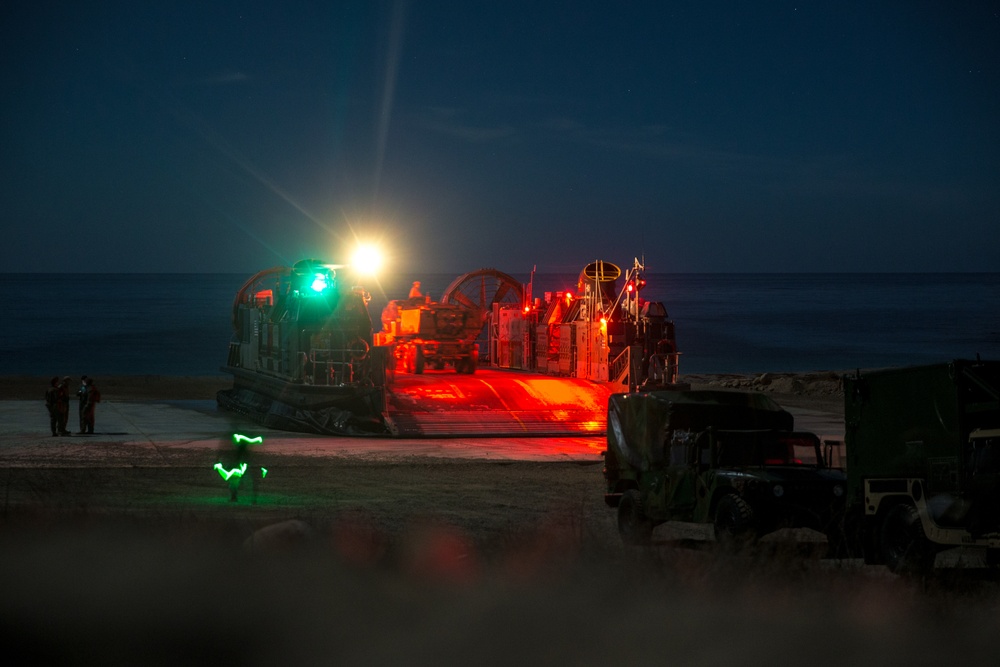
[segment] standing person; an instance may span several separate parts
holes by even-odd
[[[411,288],[409,292],[409,298],[422,298],[421,281],[414,281]]]
[[[59,378],[55,376],[51,378],[50,385],[46,390],[45,395],[45,404],[50,417],[50,427],[52,432],[52,436],[58,436],[59,432],[58,427],[59,419],[58,402]]]
[[[86,378],[86,404],[83,417],[83,427],[82,432],[90,434],[94,434],[94,429],[96,405],[101,399],[101,395],[92,378]]]
[[[71,435],[67,428],[69,409],[69,392],[70,376],[66,376],[59,385],[57,395],[58,417],[58,427],[59,435]]]
[[[257,502],[258,481],[262,481],[267,472],[266,468],[258,467],[255,471],[250,464],[251,453],[250,444],[259,444],[263,441],[262,437],[251,438],[235,432],[232,437],[232,441],[235,446],[235,455],[232,459],[230,454],[225,454],[221,458],[235,464],[234,468],[226,469],[221,461],[215,464],[214,468],[229,485],[230,493],[230,502],[238,502],[238,491],[243,477],[249,475],[251,482],[251,501],[254,506]]]
[[[81,379],[81,385],[77,392],[77,394],[79,401],[79,411],[80,429],[79,433],[82,434],[86,432],[85,420],[84,415],[87,405],[88,376],[83,375]]]

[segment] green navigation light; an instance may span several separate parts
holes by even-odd
[[[328,277],[322,273],[316,273],[310,286],[312,290],[318,293],[323,291],[329,287]]]
[[[262,436],[252,437],[247,436],[240,434],[233,434],[233,438],[234,444],[238,444],[242,442],[249,444],[261,444],[263,440]]]
[[[220,462],[215,464],[213,468],[218,471],[223,480],[228,481],[232,477],[242,477],[247,468],[247,463],[242,463],[239,467],[229,470],[225,470]]]

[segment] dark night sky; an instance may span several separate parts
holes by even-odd
[[[383,240],[400,270],[457,272],[491,266],[509,272],[574,270],[597,258],[627,265],[642,254],[650,271],[998,271],[1000,240],[1000,2],[409,2],[59,2],[8,0],[0,5],[0,48],[4,95],[0,152],[0,213],[3,217],[2,271],[248,272],[310,256],[344,262],[355,238]]]

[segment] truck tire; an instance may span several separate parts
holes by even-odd
[[[617,520],[619,533],[624,543],[630,545],[646,545],[650,543],[653,525],[651,520],[645,516],[642,506],[640,492],[636,489],[628,489],[621,496],[618,506]]]
[[[932,544],[926,538],[917,511],[911,504],[903,502],[893,507],[886,513],[879,530],[879,548],[882,558],[889,569],[895,574],[914,575],[923,574],[932,571],[936,554]]]
[[[741,497],[733,493],[727,493],[718,500],[715,514],[714,525],[714,532],[716,540],[726,551],[737,552],[751,545],[756,540],[756,533],[753,523],[753,511],[749,504]]]
[[[415,347],[414,370],[414,374],[421,374],[424,372],[425,364],[425,359],[422,346],[418,345]]]
[[[467,357],[458,359],[455,363],[456,371],[463,374],[475,374],[476,363],[474,355]]]

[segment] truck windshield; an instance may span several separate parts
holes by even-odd
[[[721,434],[718,439],[719,465],[726,466],[758,466],[765,465],[816,466],[821,465],[822,458],[817,443],[812,439],[807,437],[772,435],[762,436],[754,434]]]

